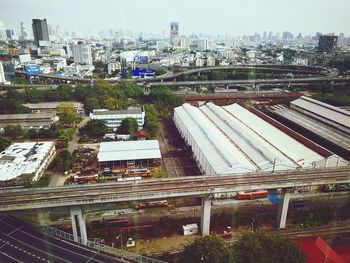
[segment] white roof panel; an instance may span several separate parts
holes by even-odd
[[[145,140],[141,141],[128,141],[106,142],[101,142],[98,157],[98,161],[101,162],[105,161],[126,160],[151,159],[161,158],[161,155],[159,147],[159,142],[156,140]]]
[[[332,121],[348,128],[350,128],[350,112],[347,111],[319,101],[306,97],[305,98],[304,96],[291,102],[291,105],[294,105],[302,109],[323,117],[324,118]]]
[[[234,104],[229,106],[224,106],[224,108],[243,123],[249,127],[253,131],[260,136],[278,150],[284,155],[294,162],[299,164],[302,167],[311,167],[313,162],[318,162],[324,159],[323,157],[314,151],[288,135],[282,131],[265,121],[256,115],[237,104]]]
[[[0,181],[5,181],[13,179],[19,176],[24,174],[33,175],[38,171],[40,166],[43,162],[51,150],[53,146],[54,142],[48,141],[44,142],[37,142],[15,143],[11,145],[6,149],[0,153]]]

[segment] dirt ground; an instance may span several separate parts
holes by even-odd
[[[193,158],[192,157],[192,153],[190,149],[188,149],[184,141],[181,137],[172,119],[162,119],[159,126],[160,130],[160,135],[159,137],[161,148],[163,163],[167,172],[168,177],[174,177],[199,175],[201,174]]]

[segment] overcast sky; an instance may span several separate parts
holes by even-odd
[[[256,32],[271,31],[276,32],[291,31],[292,33],[313,34],[318,31],[325,33],[337,33],[344,32],[347,36],[350,32],[350,21],[349,16],[350,0],[0,0],[0,19],[7,29],[13,29],[18,33],[20,21],[24,21],[27,31],[32,32],[31,25],[31,18],[46,18],[49,25],[58,25],[65,31],[71,32],[94,33],[103,30],[131,30],[135,32],[152,32],[158,34],[164,32],[169,36],[169,22],[178,21],[180,34],[200,33],[215,34],[223,34],[228,33],[234,35],[252,34]]]

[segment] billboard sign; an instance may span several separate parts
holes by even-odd
[[[40,65],[26,65],[25,68],[25,72],[29,75],[35,75],[40,74]]]

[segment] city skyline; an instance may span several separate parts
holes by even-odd
[[[24,22],[27,30],[31,32],[31,22],[32,18],[47,19],[49,25],[60,26],[62,32],[74,32],[86,35],[94,34],[103,30],[107,32],[111,29],[115,31],[123,30],[138,33],[142,32],[168,36],[170,22],[175,21],[179,23],[179,34],[188,35],[194,33],[198,34],[221,35],[227,34],[236,36],[267,32],[281,33],[287,30],[295,34],[313,35],[317,32],[343,34],[349,35],[346,18],[346,10],[350,7],[350,3],[344,0],[330,1],[326,0],[322,1],[311,0],[306,3],[300,0],[293,1],[286,1],[270,0],[263,2],[255,0],[248,5],[242,0],[233,1],[223,0],[214,5],[209,5],[197,0],[190,1],[180,0],[175,3],[169,1],[155,0],[146,3],[139,0],[134,1],[132,5],[126,4],[119,1],[104,0],[97,3],[90,0],[84,1],[79,0],[74,2],[66,0],[45,2],[37,0],[29,0],[25,2],[16,0],[3,3],[0,12],[1,19],[7,29],[12,29],[19,34],[20,28],[20,22]],[[337,13],[337,19],[324,19],[328,16],[332,17],[332,13]],[[166,12],[153,12],[165,5]]]

